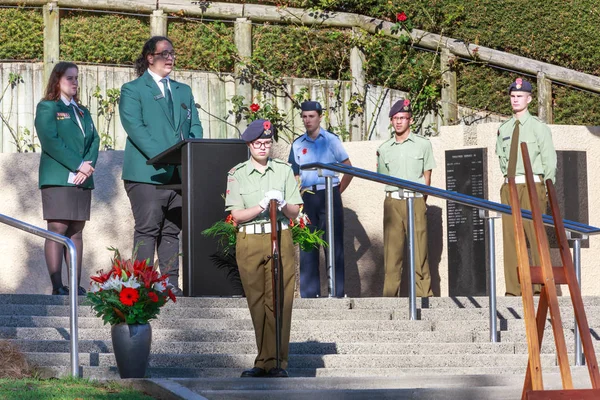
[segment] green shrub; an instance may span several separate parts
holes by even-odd
[[[43,17],[40,9],[0,8],[0,59],[7,60],[27,60],[38,61],[43,59]]]

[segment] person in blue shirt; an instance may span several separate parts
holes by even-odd
[[[295,175],[299,179],[304,207],[304,211],[311,221],[311,228],[326,231],[326,204],[325,177],[319,176],[317,171],[300,170],[300,166],[313,162],[332,163],[336,162],[351,165],[349,157],[338,136],[326,130],[321,127],[323,109],[320,103],[315,101],[306,101],[301,104],[301,116],[306,132],[293,142],[288,161],[291,165]],[[344,297],[344,249],[343,242],[344,222],[343,207],[341,195],[352,179],[352,175],[344,175],[341,180],[337,176],[333,178],[334,221],[335,225],[334,234],[335,256],[335,297]],[[302,298],[313,298],[320,297],[319,250],[315,249],[309,252],[300,251],[300,292]],[[327,175],[335,175],[330,171],[322,171]]]

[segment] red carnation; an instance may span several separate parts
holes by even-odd
[[[259,111],[260,107],[258,104],[254,103],[252,103],[249,108],[250,108],[251,111],[254,112],[254,113]]]
[[[307,154],[307,150],[308,152],[307,148],[305,148],[302,150],[302,154]]]
[[[408,19],[407,15],[403,12],[399,13],[398,12],[396,16],[397,20],[397,21],[402,22],[406,21]]]
[[[120,298],[121,303],[127,306],[131,306],[138,301],[139,297],[139,294],[137,290],[132,288],[123,288],[120,293],[119,300]]]
[[[267,120],[265,122],[264,120],[263,126],[264,130],[270,130],[271,128],[271,122]]]
[[[149,292],[148,294],[148,298],[153,302],[155,302],[155,303],[159,301],[158,295],[157,294],[153,292]]]

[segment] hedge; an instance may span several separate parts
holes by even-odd
[[[5,60],[16,60],[39,61],[43,59],[43,18],[41,9],[30,9],[0,8],[0,59]]]

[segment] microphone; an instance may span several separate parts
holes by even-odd
[[[193,105],[198,109],[203,111],[209,115],[210,116],[234,128],[237,132],[240,139],[242,138],[242,135],[240,131],[237,126],[232,124],[225,120],[219,117],[212,114],[206,110],[201,107],[200,104],[196,103]]]

